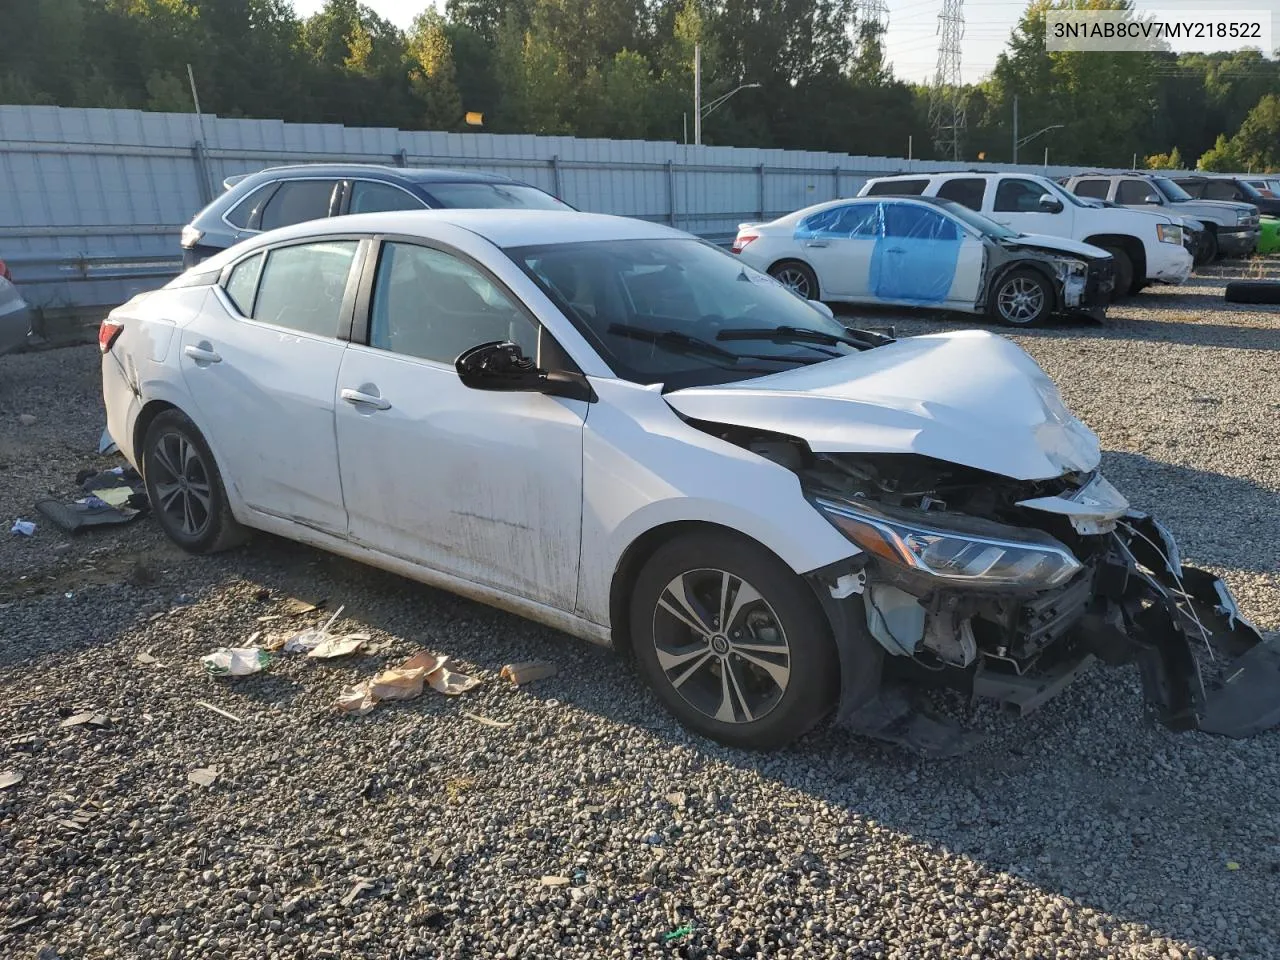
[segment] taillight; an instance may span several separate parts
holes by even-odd
[[[750,234],[740,234],[735,239],[731,247],[731,252],[736,254],[741,253],[743,249],[756,239],[758,239],[758,235]]]
[[[100,351],[104,354],[109,351],[124,329],[123,321],[108,318],[102,321],[99,329],[98,340]]]
[[[0,260],[0,278],[12,282],[12,275],[6,263],[2,260]]]

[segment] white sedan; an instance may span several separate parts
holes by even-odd
[[[940,679],[1026,708],[1056,691],[1098,653],[1111,662],[1185,655],[1187,630],[1149,550],[1177,557],[1171,541],[1098,476],[1099,446],[1029,356],[1005,339],[974,330],[899,341],[847,328],[726,252],[664,226],[580,213],[457,210],[359,215],[292,226],[245,241],[113,311],[99,330],[109,434],[143,474],[160,525],[183,548],[202,553],[240,543],[249,528],[273,532],[489,603],[628,653],[664,704],[692,729],[730,744],[763,748],[788,742],[833,712],[867,733],[910,741],[912,728],[882,694],[904,678]],[[1148,691],[1169,724],[1229,728],[1190,677],[1170,667]],[[1221,582],[1179,567],[1185,592],[1233,610]],[[1167,614],[1128,622],[1123,612],[1148,604]],[[1237,646],[1252,637],[1235,617]]]
[[[771,275],[802,297],[821,301],[931,308],[989,316],[1010,326],[1036,326],[1057,313],[1085,313],[1101,320],[1112,291],[1114,263],[1108,251],[1070,239],[1017,233],[958,203],[932,197],[878,196],[825,202],[792,213],[766,224],[741,224],[732,248],[745,262]]]

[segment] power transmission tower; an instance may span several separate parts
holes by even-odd
[[[888,0],[863,0],[859,5],[861,22],[868,25],[874,24],[881,36],[887,31],[889,20]]]
[[[940,38],[936,72],[930,100],[930,125],[933,132],[935,148],[941,156],[959,161],[966,127],[966,119],[961,76],[961,47],[964,31],[963,0],[944,0],[938,16],[938,33]]]

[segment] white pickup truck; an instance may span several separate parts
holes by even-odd
[[[1021,173],[952,172],[911,174],[870,179],[862,188],[858,196],[897,195],[931,196],[956,201],[1016,231],[1081,241],[1107,250],[1115,259],[1115,296],[1138,292],[1151,282],[1182,284],[1191,274],[1194,259],[1184,247],[1181,222],[1161,213],[1110,207],[1092,207],[1044,176]]]

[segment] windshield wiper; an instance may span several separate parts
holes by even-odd
[[[607,328],[609,333],[656,344],[683,353],[702,353],[714,358],[734,361],[736,366],[737,361],[747,359],[807,365],[838,354],[820,351],[825,357],[801,357],[735,353],[710,342],[673,329],[658,330],[626,324],[614,323]],[[763,373],[776,372],[738,366],[737,369]]]
[[[781,342],[787,341],[817,343],[829,345],[843,344],[863,350],[894,342],[894,338],[869,331],[849,331],[851,336],[843,336],[822,331],[784,325],[772,328],[733,328],[720,331],[717,335],[718,340],[769,340]]]

